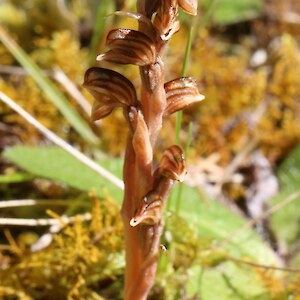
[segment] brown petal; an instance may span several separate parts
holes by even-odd
[[[126,78],[120,74],[114,71],[102,68],[93,67],[87,70],[85,74],[84,82],[83,86],[87,88],[89,92],[93,95],[96,100],[93,106],[92,111],[92,119],[97,120],[106,116],[114,109],[112,108],[119,106],[124,107],[134,105],[137,103],[137,98],[135,89],[131,82]]]
[[[137,3],[137,8],[138,12],[139,12],[150,18],[151,18],[152,14],[156,11],[160,3],[160,0],[150,0],[152,1],[146,0],[138,0]]]
[[[144,224],[153,225],[159,223],[160,220],[162,216],[163,202],[160,196],[154,193],[150,194],[150,195],[145,197],[143,202],[139,208],[137,210],[133,218],[131,219],[130,224],[133,227],[138,225],[139,224]]]
[[[193,15],[197,15],[197,8],[198,0],[178,0],[179,6],[187,13]]]
[[[156,51],[155,46],[153,42],[149,37],[142,33],[138,31],[127,29],[116,29],[109,32],[106,43],[111,50],[105,53],[98,56],[96,60],[104,60],[121,64],[132,64],[140,66],[148,65],[154,63],[156,59]]]
[[[92,108],[91,117],[92,121],[95,121],[103,118],[109,115],[113,110],[116,106],[116,105],[111,104],[105,105],[97,101],[96,100],[93,104]]]
[[[179,30],[180,24],[178,20],[177,21],[178,15],[178,5],[177,0],[163,0],[165,1],[161,1],[160,7],[158,9],[157,14],[155,17],[153,24],[159,34],[161,39],[165,41],[170,39],[174,33],[175,33]]]
[[[164,152],[161,160],[156,171],[155,172],[154,177],[164,176],[165,177],[182,182],[184,179],[186,174],[186,170],[185,159],[183,153],[183,151],[180,146],[174,145],[170,147]]]
[[[167,106],[164,115],[166,116],[178,111],[184,109],[194,103],[201,101],[205,98],[199,91],[199,86],[197,82],[194,78],[190,77],[181,77],[183,78],[176,79],[166,83],[165,85],[165,89],[167,100]]]

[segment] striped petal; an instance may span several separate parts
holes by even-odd
[[[173,80],[165,84],[165,89],[167,101],[167,106],[165,110],[164,115],[166,116],[178,111],[186,108],[192,104],[201,101],[205,98],[199,91],[199,85],[197,81],[191,77],[184,77],[177,79]]]
[[[178,181],[183,182],[184,179],[187,171],[186,170],[185,157],[184,159],[183,151],[180,146],[174,145],[170,147],[164,152],[160,162],[155,172],[154,177],[158,178],[161,176],[167,177],[167,178]]]
[[[131,219],[130,224],[132,227],[136,226],[140,224],[144,224],[151,225],[158,224],[162,216],[163,202],[160,196],[154,193],[152,193],[148,196],[144,197],[143,202],[141,205],[137,210],[133,218]]]
[[[153,23],[160,37],[163,41],[167,41],[168,40],[172,37],[172,35],[178,31],[180,27],[180,24],[178,20],[177,22],[178,14],[178,5],[177,0],[163,0],[165,1],[161,1],[161,3],[157,11],[157,15],[156,15]]]
[[[121,64],[132,64],[140,66],[150,65],[156,61],[156,51],[155,46],[152,40],[146,35],[138,31],[128,29],[124,29],[120,28],[109,32],[106,43],[111,50],[105,53],[98,56],[96,60],[103,60]]]
[[[137,104],[137,98],[135,89],[131,82],[126,78],[120,74],[114,71],[107,69],[94,67],[87,70],[85,74],[84,82],[83,86],[87,88],[89,92],[93,95],[96,101],[93,105],[92,110],[92,119],[97,120],[102,118],[110,114],[115,107],[125,107]]]

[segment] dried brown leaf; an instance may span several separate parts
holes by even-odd
[[[166,83],[164,87],[165,87],[166,96],[167,100],[167,106],[165,110],[164,115],[166,116],[178,111],[186,108],[192,104],[201,101],[205,98],[199,91],[199,84],[194,78],[190,77],[181,77],[183,78],[176,79]]]

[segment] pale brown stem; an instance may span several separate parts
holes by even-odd
[[[166,105],[166,96],[164,88],[164,66],[160,56],[162,54],[158,52],[156,62],[150,65],[140,68],[141,80],[142,79],[140,100],[142,112],[147,129],[145,134],[145,129],[139,142],[139,135],[129,137],[127,145],[124,170],[125,195],[122,210],[122,215],[124,223],[125,235],[126,259],[125,284],[125,300],[146,300],[150,290],[154,283],[159,253],[159,245],[162,232],[162,224],[161,220],[157,223],[153,225],[140,224],[135,227],[130,227],[130,221],[146,195],[153,189],[152,167],[153,153],[157,138],[162,126],[163,115]],[[146,4],[146,1],[140,0],[137,5],[139,13],[144,14],[143,8]],[[146,25],[139,21],[139,30],[151,35]],[[147,152],[143,154],[143,149]]]
[[[125,300],[145,300],[154,282],[159,252],[159,244],[162,231],[162,227],[161,223],[153,225],[140,225],[136,227],[131,227],[129,223],[144,197],[152,188],[152,161],[153,157],[151,149],[154,147],[157,137],[162,125],[163,112],[165,108],[165,93],[163,83],[163,79],[162,62],[149,68],[143,74],[141,98],[142,111],[148,128],[147,133],[151,145],[147,145],[147,137],[141,136],[140,142],[138,132],[135,136],[129,137],[127,147],[124,168],[125,194],[122,211],[125,230],[126,258],[125,285]],[[142,149],[144,142],[146,145]],[[144,153],[146,151],[150,152],[148,154]]]
[[[163,115],[166,105],[166,96],[164,88],[164,66],[159,56],[156,63],[145,67],[141,68],[141,76],[142,80],[141,93],[141,103],[144,116],[146,122],[148,126],[150,139],[152,146],[154,149],[157,138],[162,126]]]

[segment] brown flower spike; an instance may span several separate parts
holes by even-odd
[[[125,186],[124,199],[121,212],[124,224],[126,255],[125,286],[124,300],[146,300],[154,281],[159,253],[160,238],[162,231],[162,212],[170,191],[175,181],[183,182],[186,172],[185,162],[182,149],[175,145],[167,148],[154,172],[153,151],[165,117],[205,98],[200,94],[198,84],[195,79],[188,77],[176,79],[165,84],[164,79],[164,66],[162,58],[166,44],[173,34],[179,30],[180,25],[178,19],[179,8],[192,15],[197,15],[197,0],[137,0],[137,13],[121,12],[116,12],[117,15],[138,19],[139,30],[124,29],[120,28],[110,31],[107,37],[106,44],[110,50],[98,56],[97,60],[121,64],[133,64],[140,67],[141,81],[141,91],[138,99],[134,86],[130,81],[120,74],[114,71],[102,68],[91,68],[85,73],[84,85],[93,96],[95,100],[92,110],[92,119],[97,120],[109,115],[114,108],[122,108],[129,127],[123,173]]]

